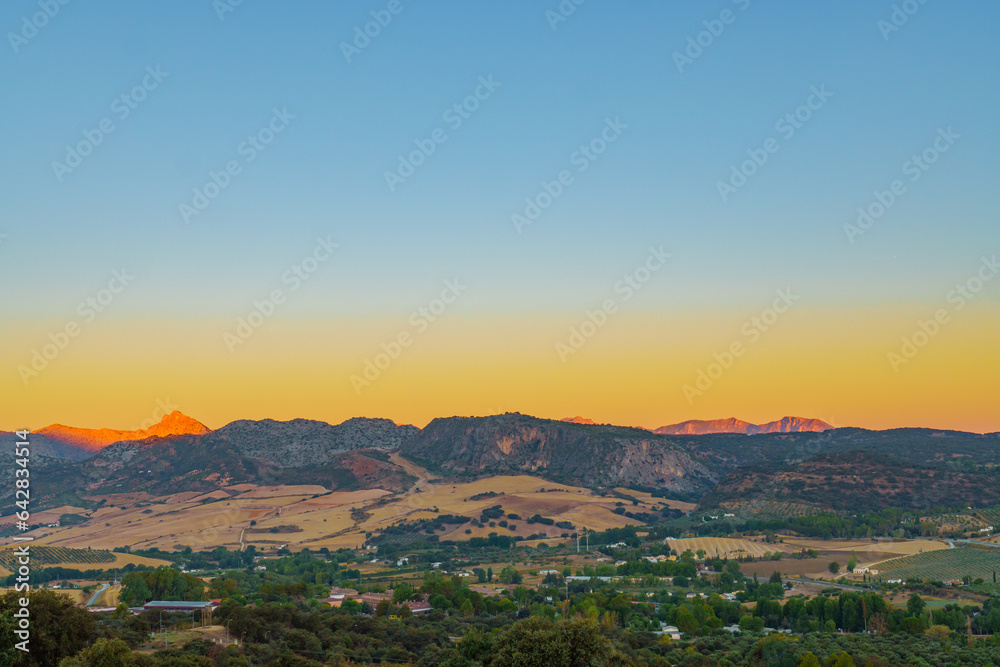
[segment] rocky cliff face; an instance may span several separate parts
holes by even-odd
[[[515,413],[488,417],[435,419],[403,447],[401,453],[446,470],[490,474],[533,473],[558,481],[583,486],[614,486],[625,485],[662,488],[679,495],[695,494],[711,486],[714,476],[705,466],[672,442],[642,429],[545,420]]]
[[[326,463],[333,455],[359,449],[394,451],[419,432],[414,426],[398,426],[389,419],[354,418],[337,425],[319,421],[300,419],[283,422],[268,419],[257,421],[244,420],[233,422],[215,431],[211,437],[231,444],[240,455],[263,461],[278,467],[295,467]]]

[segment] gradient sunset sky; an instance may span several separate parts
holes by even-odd
[[[84,427],[133,428],[167,405],[217,428],[234,419],[385,417],[422,426],[435,417],[516,411],[553,418],[581,415],[598,421],[649,427],[690,419],[736,417],[757,423],[793,415],[870,428],[920,426],[988,432],[1000,430],[1000,280],[998,273],[1000,5],[988,1],[911,3],[916,13],[893,16],[893,2],[851,0],[835,3],[588,1],[561,17],[558,3],[370,2],[344,3],[183,0],[152,5],[73,1],[42,19],[36,0],[13,0],[0,7],[3,158],[0,162],[0,428],[40,427],[55,422]],[[435,150],[398,180],[400,159],[430,142]],[[848,227],[879,200],[893,202],[861,233]],[[746,181],[720,194],[720,185],[754,155]],[[268,318],[250,313],[277,290],[281,298]],[[206,187],[214,196],[197,215],[186,209]],[[260,320],[248,338],[238,332],[239,318]],[[79,165],[66,151],[84,141]],[[525,199],[546,205],[536,217]]]

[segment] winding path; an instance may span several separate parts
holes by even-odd
[[[92,596],[85,606],[93,606],[100,597],[108,588],[108,584],[103,584],[100,589],[96,592]]]

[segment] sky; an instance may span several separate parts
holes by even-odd
[[[756,0],[493,3],[376,1],[346,3],[183,0],[151,4],[12,0],[0,7],[0,119],[0,428],[36,428],[55,422],[84,427],[132,428],[176,408],[215,429],[235,419],[384,417],[421,426],[436,417],[516,411],[551,418],[576,416],[650,428],[683,420],[734,417],[760,423],[792,414],[865,429],[919,426],[986,432],[1000,431],[998,211],[1000,64],[996,2],[763,3]]]

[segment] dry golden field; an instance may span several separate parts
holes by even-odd
[[[485,508],[500,504],[505,512],[519,514],[521,519],[508,521],[517,527],[513,530],[499,526],[474,528],[469,523],[438,536],[442,539],[461,540],[494,532],[524,537],[541,533],[552,539],[573,530],[525,522],[534,513],[559,521],[569,521],[578,529],[600,530],[640,523],[612,512],[621,505],[630,511],[652,512],[668,508],[689,509],[691,505],[657,498],[638,492],[626,491],[641,502],[636,506],[611,496],[592,495],[589,489],[567,486],[526,475],[496,477],[462,484],[435,484],[432,474],[395,454],[393,459],[419,480],[408,492],[397,495],[381,489],[329,493],[321,486],[260,486],[249,484],[228,486],[209,493],[183,492],[157,498],[141,492],[87,497],[93,501],[106,501],[98,510],[64,507],[49,512],[82,513],[88,520],[77,525],[38,529],[31,533],[37,544],[79,548],[111,549],[122,546],[171,550],[182,544],[199,551],[221,546],[236,550],[250,544],[265,552],[287,544],[291,549],[357,547],[364,545],[365,533],[377,531],[401,520],[413,521],[448,514],[478,517]],[[499,495],[476,499],[472,497],[491,492]]]
[[[697,504],[685,502],[677,500],[658,498],[647,493],[625,488],[616,488],[615,491],[631,496],[638,499],[645,504],[652,506],[659,504],[667,507],[671,509],[677,509],[687,513],[697,508]]]
[[[736,558],[750,556],[758,560],[741,564],[741,569],[748,574],[769,575],[776,570],[786,575],[803,575],[811,577],[831,577],[828,567],[831,562],[838,562],[843,570],[853,553],[858,559],[858,569],[869,567],[877,568],[879,562],[900,556],[932,551],[949,548],[946,543],[935,540],[890,541],[886,540],[845,540],[827,541],[782,537],[783,542],[766,543],[761,535],[745,538],[702,538],[668,539],[667,544],[676,552],[704,550],[709,557]],[[804,549],[820,552],[817,558],[794,559],[791,555]],[[773,554],[777,552],[781,553],[781,560],[761,560],[766,554]]]
[[[57,522],[62,514],[85,514],[86,510],[82,508],[71,506],[63,506],[32,513],[32,523],[46,524]],[[13,525],[17,520],[16,516],[12,514],[11,515],[0,518],[0,526],[9,525]]]
[[[758,558],[767,553],[779,552],[788,553],[792,550],[782,543],[771,544],[765,543],[762,538],[758,541],[740,538],[722,538],[706,537],[702,538],[667,539],[667,545],[677,554],[689,549],[696,553],[700,550],[704,550],[709,557],[734,558],[749,556]]]

